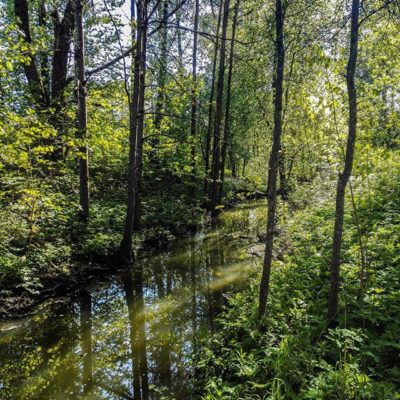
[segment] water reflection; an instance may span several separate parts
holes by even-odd
[[[91,294],[86,290],[82,290],[79,300],[80,300],[80,320],[82,356],[82,372],[83,394],[85,398],[90,398],[93,390],[92,355],[92,305]]]
[[[226,301],[225,294],[232,286],[238,287],[257,266],[249,255],[248,249],[257,239],[257,234],[263,231],[264,203],[251,203],[223,214],[222,218],[194,236],[178,242],[167,251],[137,261],[131,269],[85,289],[70,298],[61,299],[45,307],[31,318],[21,321],[0,325],[0,399],[131,399],[190,398],[190,355],[196,347],[197,332],[207,327],[213,330],[215,317],[220,311]]]
[[[139,264],[137,268],[133,267],[133,272],[130,270],[122,274],[122,278],[128,310],[130,338],[130,349],[132,376],[133,395],[135,399],[142,400],[148,400],[149,396],[148,370],[146,346],[145,317],[143,291],[143,282],[142,265]]]

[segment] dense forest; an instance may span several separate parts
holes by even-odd
[[[0,0],[0,399],[238,399],[400,400],[400,6],[399,0]]]

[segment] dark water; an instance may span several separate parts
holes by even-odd
[[[262,232],[265,218],[264,202],[250,202],[224,213],[212,228],[205,228],[196,235],[176,242],[169,250],[137,261],[130,270],[93,285],[67,298],[58,299],[44,306],[28,319],[0,324],[0,399],[7,399],[153,399],[189,399],[194,378],[190,365],[190,357],[195,349],[199,332],[213,329],[215,317],[226,300],[225,296],[232,288],[238,289],[247,282],[249,275],[258,268],[258,259],[251,249],[257,242],[257,235]]]

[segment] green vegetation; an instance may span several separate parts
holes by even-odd
[[[384,170],[368,183],[353,182],[357,219],[348,197],[349,206],[345,217],[346,231],[342,270],[342,289],[340,297],[340,319],[338,328],[326,330],[326,315],[321,311],[327,308],[328,291],[327,282],[334,205],[330,196],[323,196],[316,204],[314,200],[321,191],[322,182],[304,186],[293,195],[295,202],[289,201],[289,207],[279,218],[277,242],[277,258],[273,267],[270,310],[267,319],[260,320],[257,314],[259,274],[255,273],[247,290],[229,296],[229,305],[218,319],[214,334],[210,337],[205,333],[194,364],[200,380],[196,384],[204,399],[389,399],[399,398],[399,336],[400,278],[398,265],[400,256],[399,205],[400,166],[398,157],[388,157],[384,163]],[[366,254],[365,267],[365,281],[361,281],[359,234],[357,230],[357,220],[362,229],[363,250]]]
[[[106,377],[113,364],[105,360],[106,373],[91,359],[98,340],[103,353],[115,353],[124,364],[124,379],[115,378],[125,397],[143,400],[191,395],[200,399],[253,399],[400,400],[400,131],[399,0],[182,0],[0,0],[0,303],[0,316],[12,319],[44,299],[86,287],[77,311],[54,323],[54,332],[71,331],[71,338],[60,337],[68,346],[68,357],[55,351],[55,358],[70,367],[74,398],[106,398],[95,383]],[[41,378],[50,396],[63,392],[60,375],[53,383],[37,371],[49,369],[45,354],[24,376],[36,385],[17,389],[28,399],[41,392]],[[113,298],[92,295],[91,282],[109,278],[120,304],[128,306],[113,322],[121,329],[114,340],[106,323]],[[39,322],[44,348],[21,351],[20,362],[57,347],[59,342],[46,343],[47,329]],[[266,198],[266,209],[254,210],[226,212],[233,205],[252,198]],[[99,304],[106,308],[96,329],[103,330],[102,339],[92,339],[92,316]],[[8,391],[20,377],[11,362],[6,365]],[[173,249],[179,238],[185,238],[183,255]],[[114,280],[107,272],[130,271]],[[154,261],[141,257],[164,250]],[[15,340],[16,350],[25,339],[22,332]],[[56,311],[42,319],[58,318]],[[183,308],[184,314],[175,315],[173,310]],[[172,315],[177,318],[177,326],[171,326]],[[146,334],[152,338],[146,351]]]

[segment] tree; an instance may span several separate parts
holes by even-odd
[[[87,122],[86,99],[85,55],[85,49],[82,17],[83,11],[83,0],[76,0],[76,7],[75,15],[76,29],[75,59],[76,67],[77,89],[77,98],[78,102],[77,111],[77,135],[80,142],[79,153],[79,194],[80,214],[83,220],[87,221],[89,217],[89,169],[88,160],[89,156],[87,144]]]
[[[348,60],[346,78],[349,108],[348,125],[348,134],[343,172],[339,173],[337,184],[336,195],[335,221],[334,226],[332,250],[330,269],[330,287],[327,318],[328,325],[332,326],[337,315],[340,280],[341,251],[342,247],[343,227],[345,199],[345,193],[352,171],[354,157],[357,128],[357,95],[355,81],[355,73],[357,64],[359,33],[359,18],[360,0],[352,0],[350,38],[350,51]]]
[[[216,35],[214,48],[214,52],[212,60],[212,68],[210,88],[210,94],[208,102],[208,120],[206,137],[205,156],[204,160],[205,162],[205,175],[203,190],[205,197],[206,195],[209,202],[209,192],[208,194],[209,187],[209,183],[210,169],[209,171],[210,163],[210,155],[212,136],[212,126],[214,110],[215,83],[216,79],[216,72],[218,56],[219,42],[219,34],[222,17],[223,4],[223,0],[221,0],[219,4],[216,31]]]
[[[160,12],[161,18],[160,17],[161,22],[160,23],[161,27],[160,32],[160,50],[158,74],[157,91],[155,110],[154,125],[156,130],[158,134],[160,134],[161,124],[162,123],[165,104],[165,88],[168,69],[167,47],[168,41],[168,30],[167,26],[169,18],[169,0],[166,0],[159,4],[163,12]],[[153,140],[153,145],[156,147],[158,143],[158,139]]]
[[[276,69],[274,79],[275,94],[274,99],[274,125],[273,140],[268,169],[268,181],[267,196],[268,200],[266,242],[262,276],[260,285],[259,300],[259,315],[264,316],[266,312],[269,291],[274,237],[277,196],[277,182],[279,163],[279,153],[281,146],[282,121],[283,85],[285,58],[284,35],[284,13],[281,0],[276,0],[276,15],[275,19],[276,39]]]
[[[122,259],[128,261],[131,255],[132,240],[132,236],[134,228],[136,206],[138,185],[139,143],[139,124],[143,122],[143,118],[139,118],[141,95],[144,95],[144,87],[141,89],[141,79],[144,58],[142,54],[143,50],[145,51],[144,44],[144,33],[145,18],[143,2],[148,0],[139,0],[137,3],[137,17],[135,22],[135,0],[131,1],[131,22],[133,27],[136,22],[136,30],[132,29],[132,47],[131,52],[135,51],[133,59],[133,74],[131,88],[131,94],[129,100],[129,154],[128,177],[127,209],[126,213],[123,236],[120,251]]]
[[[225,174],[225,166],[226,160],[227,150],[229,146],[231,138],[231,125],[230,121],[231,117],[231,91],[233,70],[234,56],[234,48],[236,36],[237,21],[239,9],[239,0],[236,0],[234,8],[234,12],[233,16],[229,55],[229,63],[227,80],[226,99],[225,114],[224,131],[223,138],[221,159],[220,174],[220,185],[218,193],[218,203],[222,203],[223,189],[224,180]]]
[[[39,62],[34,54],[34,43],[32,37],[29,8],[27,0],[14,0],[14,11],[17,19],[17,23],[23,39],[27,46],[28,50],[28,57],[29,61],[23,63],[25,75],[28,82],[30,92],[35,104],[39,111],[45,111],[48,116],[48,120],[60,134],[50,143],[55,147],[51,157],[55,161],[61,156],[62,147],[61,134],[64,128],[63,115],[61,111],[65,106],[65,93],[67,86],[70,81],[67,76],[68,72],[68,62],[75,25],[75,1],[69,0],[66,5],[62,19],[57,9],[51,13],[51,20],[54,28],[53,41],[53,50],[51,63],[50,84],[48,86],[48,80],[49,71],[47,59],[42,52]],[[39,24],[44,26],[48,17],[46,11],[45,2],[41,2],[39,12]]]
[[[141,226],[142,209],[141,205],[142,197],[143,160],[143,140],[144,126],[145,106],[146,64],[147,40],[147,29],[148,21],[147,12],[148,0],[143,0],[141,7],[142,19],[141,28],[142,30],[141,41],[138,42],[140,49],[136,51],[140,53],[139,63],[140,61],[138,106],[137,123],[137,159],[136,182],[136,187],[134,207],[134,216],[133,227],[137,232]]]
[[[191,146],[192,168],[192,173],[194,179],[196,172],[195,170],[196,166],[195,160],[196,150],[195,142],[197,134],[197,60],[198,38],[199,12],[199,0],[195,0],[194,20],[193,31],[194,29],[193,38],[192,63],[192,77],[193,81],[191,95]]]
[[[217,86],[216,91],[216,101],[214,127],[212,155],[212,165],[210,177],[211,181],[209,191],[209,203],[208,208],[214,216],[217,214],[217,209],[220,173],[221,139],[223,109],[224,91],[225,68],[226,52],[226,38],[229,14],[230,0],[224,0],[221,35],[221,43],[219,61]]]

